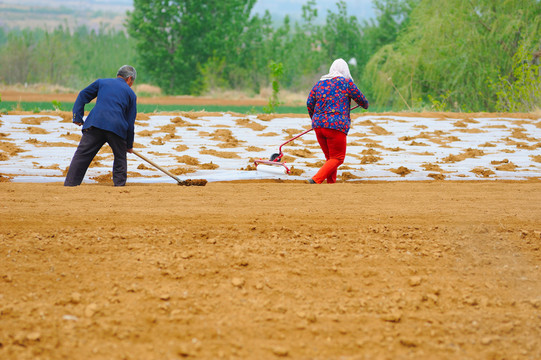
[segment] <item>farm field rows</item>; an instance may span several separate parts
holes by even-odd
[[[339,169],[340,181],[405,180],[471,180],[484,179],[507,180],[532,180],[541,177],[541,119],[533,114],[515,114],[383,113],[352,114],[352,128],[349,133],[346,160]],[[324,158],[312,131],[283,147],[283,159],[292,170],[289,175],[271,175],[254,170],[254,159],[268,159],[273,153],[277,153],[281,144],[310,127],[309,116],[300,114],[249,115],[227,112],[179,112],[173,113],[139,114],[136,123],[134,148],[177,175],[183,177],[204,178],[210,181],[256,180],[265,179],[302,180],[312,176],[323,163]],[[64,112],[48,112],[39,114],[13,113],[0,116],[0,175],[11,181],[51,182],[61,181],[81,136],[79,127],[71,123],[71,114]],[[129,182],[168,182],[172,180],[133,155],[129,159]],[[98,154],[87,173],[86,182],[110,182],[113,153],[107,145]]]
[[[269,157],[282,142],[309,127],[307,115],[249,115],[226,112],[190,112],[139,114],[136,126],[135,148],[182,178],[209,179],[205,187],[176,186],[171,179],[134,157],[130,157],[128,186],[119,189],[110,185],[111,152],[105,147],[90,168],[82,187],[63,188],[63,178],[81,134],[66,112],[11,113],[0,118],[0,359],[60,359],[64,358],[121,359],[237,358],[354,359],[537,359],[541,357],[541,269],[541,245],[540,118],[534,114],[354,114],[345,163],[339,171],[340,184],[307,185],[304,181],[316,171],[323,157],[311,132],[283,149],[293,175],[270,174],[253,171],[253,159]]]

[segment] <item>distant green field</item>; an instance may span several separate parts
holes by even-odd
[[[262,106],[229,106],[207,105],[203,106],[197,105],[169,105],[137,104],[138,112],[143,113],[193,111],[224,112],[233,112],[245,114],[255,114],[264,113]],[[4,101],[0,103],[0,111],[4,112],[16,110],[37,112],[51,110],[55,110],[54,105],[50,102],[20,102]],[[276,109],[276,113],[297,113],[299,114],[306,113],[306,108],[302,106],[281,106]],[[61,103],[59,109],[63,111],[71,111],[74,103]],[[85,110],[91,110],[95,104],[91,103],[85,106]]]
[[[263,106],[229,106],[207,105],[203,106],[197,105],[169,105],[137,104],[138,112],[143,113],[175,112],[196,111],[219,112],[232,112],[244,114],[259,114],[264,113]],[[52,110],[55,110],[55,106],[50,102],[24,102],[2,101],[0,104],[0,112],[14,111],[15,110],[36,112]],[[307,110],[305,106],[279,106],[274,113],[283,114],[287,113],[298,114],[307,114]],[[74,103],[61,103],[59,109],[63,111],[71,111]],[[388,110],[371,107],[369,112],[382,112]],[[91,103],[85,106],[85,110],[90,111],[93,107],[95,103]],[[362,111],[358,109],[353,112],[358,113]]]

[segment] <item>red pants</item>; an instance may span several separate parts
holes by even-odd
[[[320,184],[326,179],[328,183],[336,183],[337,169],[343,162],[346,154],[347,136],[345,133],[337,130],[324,128],[316,128],[315,131],[318,141],[327,161],[312,178],[316,183]]]

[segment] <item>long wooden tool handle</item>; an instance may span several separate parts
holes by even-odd
[[[145,161],[149,163],[161,171],[174,179],[179,183],[181,183],[181,180],[177,177],[165,169],[161,167],[143,155],[132,149],[132,153],[139,157]]]

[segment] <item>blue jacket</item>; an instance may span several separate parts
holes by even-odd
[[[94,127],[113,132],[127,141],[127,149],[133,148],[134,134],[134,125],[137,112],[136,105],[136,95],[124,79],[118,77],[109,79],[98,79],[80,92],[73,106],[73,122],[83,123],[83,130],[92,127]],[[83,120],[84,112],[84,106],[90,102],[97,97],[96,103],[94,107],[90,112],[85,121]]]

